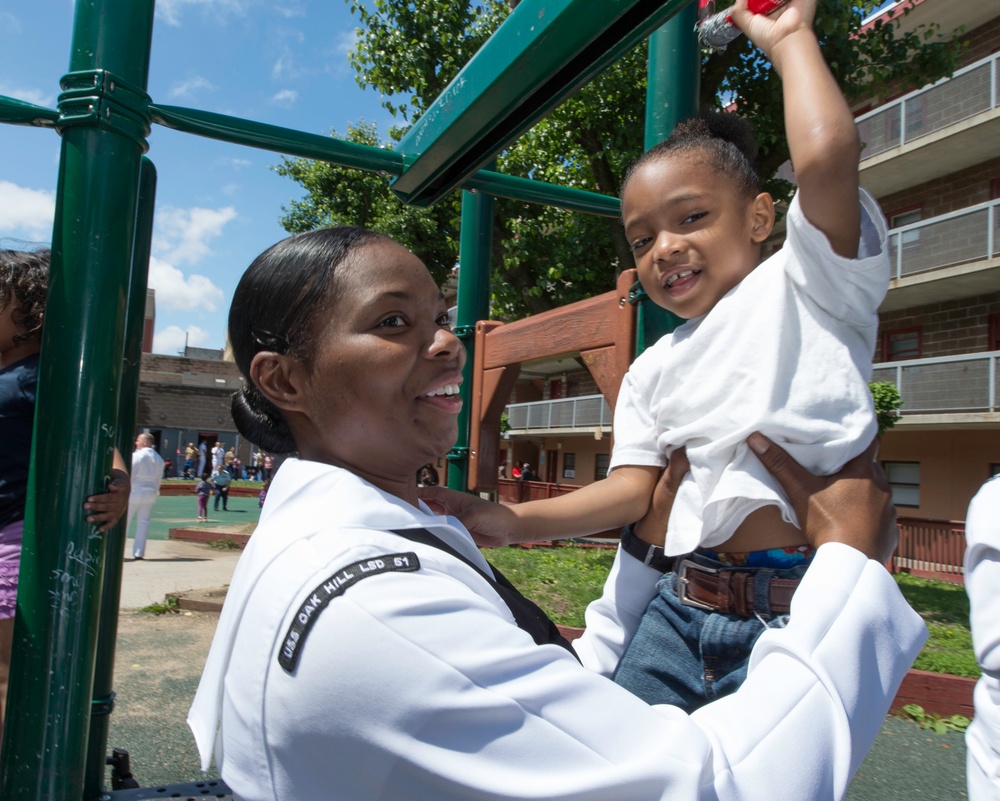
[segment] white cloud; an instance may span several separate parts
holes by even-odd
[[[290,89],[285,89],[275,94],[270,100],[271,103],[275,105],[280,105],[284,107],[289,108],[293,106],[297,100],[298,96],[298,92]]]
[[[0,13],[0,25],[7,34],[13,36],[20,35],[22,31],[21,25],[19,20],[12,12],[4,11]]]
[[[300,5],[290,4],[292,5],[281,5],[273,6],[272,10],[276,13],[285,18],[304,17],[307,15],[305,9]]]
[[[41,241],[50,241],[54,218],[55,200],[55,191],[39,190],[22,187],[8,181],[0,180],[0,217],[6,235]]]
[[[209,338],[208,332],[196,326],[189,326],[186,331],[175,325],[170,326],[154,333],[153,352],[164,354],[175,354],[183,351],[185,344],[195,348],[207,342]]]
[[[356,28],[346,31],[342,31],[337,34],[335,38],[335,51],[346,56],[356,45],[360,37],[360,30]]]
[[[236,169],[242,169],[253,165],[252,161],[244,158],[230,157],[218,157],[213,161],[213,166],[228,167]]]
[[[148,286],[156,290],[156,303],[169,310],[184,311],[195,311],[200,309],[210,312],[215,312],[223,300],[223,291],[206,276],[195,274],[185,276],[183,272],[171,264],[154,257],[150,257]]]
[[[6,83],[0,82],[0,94],[40,106],[49,108],[54,107],[56,103],[56,99],[55,95],[35,89],[16,86]],[[3,24],[2,14],[0,16],[0,25]]]
[[[218,209],[208,209],[202,208],[180,209],[169,207],[161,207],[156,210],[154,246],[158,254],[166,261],[176,263],[196,263],[211,253],[209,241],[221,235],[224,225],[237,217],[236,210],[231,206]]]
[[[176,26],[181,25],[181,17],[187,9],[197,9],[207,13],[218,19],[224,19],[229,16],[242,15],[246,12],[246,3],[242,0],[157,0],[155,7],[156,17],[169,25]]]
[[[174,98],[187,97],[201,90],[210,91],[214,91],[216,87],[208,80],[200,76],[196,76],[185,81],[173,85],[168,93],[170,97]]]
[[[291,57],[287,54],[282,54],[276,61],[272,69],[272,79],[279,79],[291,74],[293,70]]]

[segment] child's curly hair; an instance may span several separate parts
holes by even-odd
[[[49,275],[50,252],[47,248],[31,252],[11,250],[0,250],[0,310],[13,305],[12,322],[22,330],[13,336],[15,344],[21,344],[35,338],[41,338]]]
[[[756,167],[758,151],[751,123],[735,114],[704,109],[697,116],[680,122],[668,139],[656,145],[645,153],[630,167],[622,184],[622,191],[636,171],[647,164],[674,154],[701,156],[708,166],[727,176],[735,190],[747,198],[752,198],[761,192],[761,183]]]

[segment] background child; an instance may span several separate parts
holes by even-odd
[[[49,250],[27,251],[0,250],[0,440],[4,454],[0,461],[0,732],[2,727],[13,642],[14,621],[25,511],[42,331],[48,280],[50,254]],[[129,478],[122,455],[114,449],[112,476],[107,493],[90,497],[84,504],[89,513],[87,520],[103,532],[113,527],[125,512],[130,492]]]
[[[761,192],[746,124],[733,115],[710,115],[683,126],[639,159],[627,176],[622,192],[623,221],[642,284],[652,301],[689,320],[640,356],[627,373],[616,406],[611,471],[607,479],[560,498],[503,507],[440,493],[428,494],[459,516],[482,544],[584,535],[642,518],[660,470],[674,450],[684,446],[691,465],[671,514],[663,550],[637,540],[629,527],[623,534],[623,547],[668,572],[618,668],[615,680],[651,703],[672,703],[690,710],[735,689],[744,680],[750,647],[767,624],[780,620],[811,554],[786,497],[746,446],[747,436],[760,430],[814,473],[830,474],[866,449],[877,430],[868,384],[877,326],[876,311],[889,283],[885,220],[875,202],[858,187],[859,142],[852,115],[823,58],[812,25],[817,0],[794,0],[770,17],[751,15],[742,0],[732,8],[732,17],[782,77],[787,138],[799,188],[788,212],[788,236],[784,248],[759,266],[762,246],[774,227],[773,201]]]
[[[194,490],[197,496],[198,512],[198,521],[207,521],[208,499],[212,492],[213,486],[209,480],[210,474],[206,469],[201,475],[201,479],[196,485]]]

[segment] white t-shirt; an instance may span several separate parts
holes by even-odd
[[[783,491],[746,445],[747,436],[758,430],[783,446],[795,460],[816,474],[831,474],[866,448],[878,430],[869,385],[878,320],[877,309],[887,291],[890,269],[886,246],[886,222],[875,200],[861,191],[862,225],[858,259],[846,259],[835,254],[825,236],[804,217],[796,196],[789,207],[786,244],[727,293],[708,314],[685,323],[640,355],[627,372],[616,404],[611,468],[626,465],[663,466],[673,449],[685,445],[692,469],[681,485],[668,528],[666,553],[678,554],[727,541],[750,512],[767,505],[779,505],[786,521],[798,523]]]
[[[748,680],[738,692],[689,716],[674,707],[652,707],[609,680],[662,576],[627,554],[618,553],[602,597],[588,608],[586,634],[574,644],[582,664],[560,646],[534,644],[487,581],[466,564],[438,549],[388,533],[392,529],[425,527],[486,570],[488,566],[460,522],[409,505],[340,468],[290,458],[275,477],[258,527],[237,565],[189,720],[206,770],[213,753],[222,776],[242,801],[305,799],[440,801],[546,798],[550,801],[623,801],[733,799],[744,801],[808,801],[841,797],[879,729],[899,683],[926,637],[926,628],[904,600],[885,568],[845,545],[825,545],[795,595],[790,625],[764,633],[753,649]],[[293,640],[298,662],[290,672],[279,661],[289,645],[291,625],[303,619],[312,629]],[[412,570],[387,570],[359,580],[360,570],[405,558]],[[348,571],[356,583],[331,600],[322,588],[339,589]],[[775,765],[795,765],[795,770],[775,771]]]
[[[1000,477],[986,483],[973,498],[968,511],[966,526],[965,586],[970,600],[970,620],[975,654],[983,673],[974,690],[975,717],[966,733],[969,801],[997,801],[1000,797]]]
[[[141,498],[156,497],[159,493],[164,471],[164,462],[162,458],[153,448],[146,447],[135,450],[132,454],[130,480],[132,497]]]

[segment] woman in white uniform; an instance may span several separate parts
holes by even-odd
[[[974,718],[966,733],[968,793],[969,801],[997,801],[1000,797],[1000,588],[1000,475],[986,482],[973,499],[968,510],[966,525],[965,584],[970,602],[970,621],[976,658],[983,672],[974,689]]]
[[[662,531],[687,461],[679,454],[656,491],[650,512],[618,554],[601,598],[588,608],[586,634],[570,648],[545,618],[493,571],[457,518],[436,515],[417,498],[416,471],[455,443],[465,351],[449,328],[446,302],[422,262],[395,242],[364,229],[340,228],[295,235],[263,253],[245,273],[234,296],[228,332],[246,387],[234,400],[234,417],[242,434],[271,453],[297,452],[274,477],[259,525],[237,567],[190,718],[206,770],[213,753],[222,776],[240,799],[616,799],[839,799],[877,732],[896,689],[927,634],[882,565],[892,546],[887,486],[873,477],[872,451],[847,464],[848,482],[810,477],[762,437],[750,443],[786,486],[818,555],[792,601],[798,611],[786,628],[766,632],[754,647],[748,680],[738,692],[691,715],[643,702],[608,680],[663,575],[637,557],[656,550],[647,530]]]

